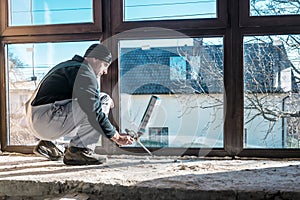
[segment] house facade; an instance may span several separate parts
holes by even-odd
[[[223,147],[223,123],[226,110],[223,105],[226,100],[226,94],[223,87],[223,54],[222,45],[204,45],[199,41],[191,46],[174,47],[136,48],[120,48],[120,55],[121,128],[121,129],[130,128],[136,130],[150,95],[158,95],[161,101],[150,121],[149,127],[142,139],[148,146],[191,147]],[[278,116],[272,120],[268,120],[267,111],[271,106],[274,110],[284,108],[293,113],[296,109],[292,107],[291,96],[298,94],[298,86],[293,71],[293,66],[288,57],[283,45],[275,45],[268,43],[244,44],[244,83],[245,99],[244,116],[245,120],[244,143],[245,148],[290,148],[289,140],[292,130],[299,126],[291,123],[291,118]],[[263,103],[261,111],[259,107],[260,103]],[[300,134],[296,132],[293,137]],[[298,103],[293,100],[294,105]]]

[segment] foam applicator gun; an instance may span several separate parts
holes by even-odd
[[[159,99],[157,96],[152,95],[145,111],[139,126],[137,132],[132,130],[126,129],[125,130],[126,133],[136,140],[136,141],[149,155],[154,156],[141,142],[140,140],[140,136],[145,132],[146,127],[148,123],[153,110],[155,105]]]
[[[126,129],[125,128],[125,132],[130,136],[135,139],[138,144],[146,151],[149,155],[154,156],[141,142],[140,139],[140,135],[141,137],[142,133],[138,133],[132,130]]]

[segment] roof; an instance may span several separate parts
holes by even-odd
[[[144,50],[140,48],[121,48],[120,55],[120,67],[121,89],[121,93],[138,94],[159,94],[182,93],[223,93],[223,45],[196,46],[192,46],[159,48],[152,48]],[[280,84],[275,87],[278,76],[282,70],[293,67],[289,60],[283,45],[275,46],[268,43],[264,43],[256,44],[244,44],[244,76],[245,90],[249,92],[272,92],[280,91]],[[293,92],[298,89],[292,69],[291,72],[291,77]]]

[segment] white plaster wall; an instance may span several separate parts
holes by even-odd
[[[149,122],[148,127],[168,127],[169,135],[169,147],[183,147],[190,146],[191,143],[198,147],[223,147],[223,105],[219,106],[215,106],[208,108],[199,108],[202,106],[211,106],[206,95],[201,95],[197,94],[189,95],[157,95],[160,99],[158,105],[154,108],[153,113]],[[133,95],[121,94],[121,128],[124,132],[125,128],[137,130],[140,121],[146,108],[150,98],[150,95]],[[222,101],[223,95],[214,95],[214,97]],[[148,129],[146,129],[146,133],[143,138],[148,138]]]
[[[201,94],[185,95],[157,95],[160,99],[159,105],[153,110],[153,114],[149,122],[148,127],[168,127],[169,135],[169,147],[185,147],[189,146],[193,143],[192,147],[223,147],[223,119],[224,113],[223,105],[215,106],[223,102],[223,94],[211,94],[210,96]],[[260,116],[245,125],[246,139],[247,143],[243,144],[245,148],[282,148],[282,118],[275,122],[271,132],[267,134],[267,131],[270,127],[270,121],[266,120]],[[123,131],[127,128],[137,130],[141,119],[148,103],[151,95],[135,95],[121,94],[121,127]],[[281,107],[282,99],[285,95],[273,95],[269,97],[274,105]],[[258,112],[252,109],[250,114],[245,109],[245,122]],[[149,139],[147,127],[146,133],[142,138]],[[217,103],[216,99],[221,101]],[[247,105],[246,99],[244,104]]]

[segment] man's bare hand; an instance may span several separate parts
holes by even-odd
[[[126,134],[119,134],[116,130],[116,134],[110,139],[112,140],[119,145],[129,145],[133,143],[134,141],[134,139],[130,136]]]

